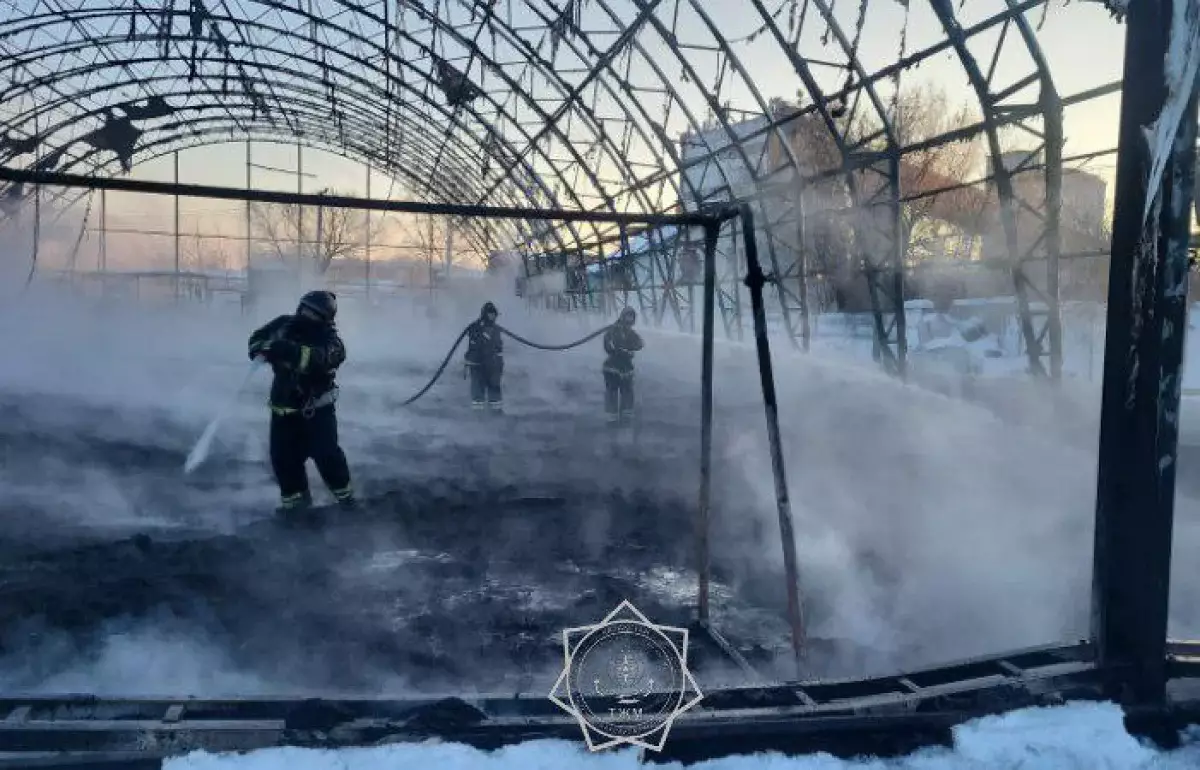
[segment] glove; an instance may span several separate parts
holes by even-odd
[[[248,357],[252,361],[261,356],[265,359],[268,358],[268,353],[271,346],[270,341],[265,341],[263,342],[257,342],[249,346]]]

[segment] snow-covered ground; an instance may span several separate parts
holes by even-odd
[[[732,757],[690,765],[693,770],[1179,770],[1200,768],[1200,730],[1188,731],[1181,748],[1168,752],[1156,750],[1131,737],[1124,729],[1121,711],[1110,703],[1072,703],[1061,707],[1021,710],[964,724],[955,730],[953,749],[927,749],[893,761],[870,758],[843,761],[825,754],[790,758],[775,754]],[[440,768],[446,770],[632,770],[645,766],[634,749],[591,754],[582,745],[559,741],[536,741],[488,752],[453,744],[399,744],[363,749],[321,750],[286,748],[261,750],[241,755],[216,755],[199,752],[166,761],[163,770],[374,770],[378,768]],[[682,770],[679,764],[657,765],[664,770]]]

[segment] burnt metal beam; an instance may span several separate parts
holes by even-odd
[[[1170,144],[1156,143],[1148,127],[1169,119],[1169,46],[1189,30],[1172,30],[1172,17],[1187,0],[1144,0],[1128,6],[1108,302],[1098,466],[1091,629],[1108,696],[1128,706],[1163,705],[1167,678],[1167,632],[1182,361],[1187,324],[1188,250],[1197,136],[1197,97],[1194,88]],[[1147,185],[1156,160],[1165,162],[1160,183]]]
[[[742,231],[745,239],[747,274],[745,281],[751,297],[757,356],[770,446],[773,476],[787,584],[788,619],[791,627],[793,651],[799,672],[804,654],[805,630],[799,593],[798,561],[778,416],[778,410],[764,305],[763,288],[766,281],[758,256],[753,210],[747,203],[741,206]]]
[[[218,186],[180,184],[123,178],[110,178],[0,167],[0,180],[16,183],[121,191],[126,192],[285,204],[289,204],[465,217],[551,221],[659,225],[701,226],[737,217],[739,212],[733,207],[706,209],[711,213],[691,212],[672,214],[610,213],[580,210],[480,206],[463,204],[384,200],[353,197],[243,189]]]

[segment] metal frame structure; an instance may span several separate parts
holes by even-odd
[[[677,720],[668,758],[696,759],[752,750],[850,750],[891,753],[946,739],[948,727],[982,714],[1076,698],[1112,698],[1126,708],[1128,730],[1170,742],[1180,725],[1199,721],[1200,646],[1167,640],[1174,486],[1198,108],[1195,68],[1179,84],[1167,50],[1195,32],[1172,24],[1182,0],[1147,0],[1129,5],[1099,456],[1092,635],[1085,643],[1009,653],[907,674],[868,680],[734,689],[709,694],[706,706]],[[627,245],[630,227],[695,226],[704,230],[703,418],[699,518],[701,622],[707,622],[707,553],[713,350],[722,268],[743,279],[749,292],[789,585],[789,608],[798,652],[802,641],[789,500],[777,422],[764,289],[774,284],[788,320],[787,272],[759,220],[777,213],[765,198],[742,199],[731,184],[723,200],[681,200],[677,210],[619,211],[617,196],[599,187],[605,204],[562,209],[546,205],[535,189],[552,190],[543,178],[525,186],[512,178],[521,169],[539,172],[526,156],[549,156],[539,145],[543,137],[565,136],[563,128],[590,84],[605,81],[625,50],[642,50],[637,30],[652,29],[680,53],[677,35],[661,20],[662,0],[636,0],[636,19],[618,25],[617,41],[573,87],[559,109],[531,106],[542,128],[495,152],[507,165],[498,183],[467,188],[454,184],[454,164],[474,148],[453,130],[417,139],[427,165],[389,170],[424,182],[423,193],[435,202],[390,201],[117,179],[102,173],[111,163],[95,163],[90,174],[63,173],[61,167],[88,163],[97,153],[68,156],[74,142],[29,147],[38,169],[0,163],[0,177],[19,193],[32,184],[36,208],[46,205],[45,185],[501,219],[513,223],[513,236],[556,243],[563,254],[585,255],[614,235]],[[116,764],[197,748],[224,750],[269,745],[357,745],[386,736],[412,740],[434,735],[487,748],[576,730],[543,697],[417,702],[104,702],[58,697],[1,700],[0,752],[71,748],[91,756],[58,756],[45,762]],[[1054,198],[1062,160],[1057,118],[1061,105],[1039,56],[1027,81],[1040,89],[1036,108],[1001,104],[1020,88],[997,89],[962,47],[969,30],[957,27],[949,0],[930,0],[948,35],[941,48],[954,48],[989,111],[980,127],[1000,168],[995,178],[1010,256],[1045,253],[1050,377],[1057,375],[1057,205],[1050,200],[1031,246],[1021,240],[1013,175],[999,156],[997,128],[1009,117],[1046,120],[1045,197]],[[845,177],[857,213],[880,211],[854,224],[867,276],[882,360],[905,372],[902,304],[888,326],[883,296],[889,286],[901,302],[904,264],[887,233],[898,233],[898,163],[906,149],[895,147],[886,124],[877,136],[850,149],[839,135],[840,165],[824,174]],[[470,79],[473,63],[460,69],[422,42],[449,101],[452,126],[461,126],[464,103],[488,94]],[[381,55],[388,75],[381,138],[383,150],[406,117],[394,114],[391,88],[420,91],[389,73],[413,65],[385,44]],[[101,11],[58,12],[57,21],[78,26],[78,16],[108,18],[118,9],[133,14],[131,41],[146,6],[135,0]],[[720,148],[748,163],[746,136],[737,136],[721,105],[707,91],[718,129],[739,146]],[[718,227],[737,218],[743,253],[721,265]],[[408,0],[434,35],[465,37],[468,26],[449,31],[438,11]],[[574,2],[551,20],[557,47],[580,27]],[[620,192],[631,207],[654,185],[675,185],[667,173],[640,179]],[[1027,296],[1022,305],[1032,368],[1043,356]],[[750,169],[755,183],[803,176],[799,159],[785,151],[788,174]],[[1032,38],[1016,15],[1038,4],[1005,1],[1007,17],[1030,51]],[[138,153],[127,133],[104,140],[129,165]],[[832,3],[811,0],[845,50],[856,50],[832,21]],[[844,114],[829,107],[829,95],[813,96],[815,110],[827,125]],[[872,193],[861,182],[874,163],[887,170],[884,183]],[[719,37],[714,22],[691,0],[678,0],[673,7],[695,9],[705,27]],[[266,104],[247,75],[244,94],[256,113]],[[718,48],[734,73],[746,73],[723,38]],[[36,106],[18,114],[43,126],[51,112]],[[486,20],[496,18],[495,3],[464,4]],[[296,113],[296,127],[324,125],[315,116]],[[167,32],[156,39],[165,47],[191,39]],[[315,29],[329,24],[310,11],[297,13]],[[488,206],[487,200],[525,200],[533,206]],[[1013,260],[1014,281],[1024,286],[1024,260]],[[779,136],[782,123],[768,120],[760,135]],[[63,131],[79,125],[79,115],[53,124]],[[581,185],[599,180],[594,171],[578,170]],[[1172,680],[1185,680],[1181,698],[1167,691]],[[240,114],[229,108],[228,124],[214,130],[229,132]],[[1161,135],[1147,143],[1144,125],[1155,125]],[[186,141],[167,132],[160,149]],[[539,233],[529,222],[562,222]],[[468,50],[472,63],[486,58],[477,46]],[[380,151],[371,156],[395,163],[399,156]],[[612,2],[592,0],[615,19]],[[511,20],[492,31],[516,34]],[[262,3],[282,13],[294,12],[280,3]],[[348,15],[363,8],[339,2]],[[163,19],[178,14],[168,1]],[[407,28],[400,37],[422,39]]]
[[[31,13],[0,14],[0,163],[69,173],[110,174],[180,150],[229,142],[292,142],[331,150],[403,182],[414,200],[620,213],[688,210],[716,203],[753,203],[759,244],[776,299],[772,310],[797,346],[807,348],[811,332],[807,284],[812,272],[803,201],[833,180],[847,195],[849,255],[865,283],[881,362],[897,374],[906,370],[904,208],[913,191],[902,189],[901,166],[916,152],[983,135],[993,170],[982,183],[994,185],[1031,368],[1056,378],[1062,365],[1057,283],[1063,104],[1027,16],[1046,12],[1046,0],[989,0],[966,9],[945,0],[931,0],[928,9],[946,36],[921,51],[901,49],[897,60],[872,68],[859,50],[871,5],[822,0],[751,0],[738,19],[747,34],[730,34],[722,9],[702,0],[307,0],[298,4],[279,0],[48,0]],[[896,128],[896,98],[903,72],[948,51],[959,60],[980,102],[980,123],[903,146]],[[586,290],[566,303],[567,308],[608,308],[632,295],[653,319],[696,328],[689,296],[699,282],[682,274],[679,255],[652,232],[652,264],[634,272],[620,299]],[[566,222],[538,228],[517,220],[499,234],[462,222],[463,241],[481,254],[500,244],[520,249],[528,265],[539,253],[569,254],[569,269],[581,270],[630,233]],[[720,309],[726,334],[743,333],[744,237],[718,243]],[[804,104],[780,111],[750,61],[772,57],[789,67]],[[1039,137],[1037,148],[1012,169],[1004,165],[1001,131],[1011,126]],[[790,133],[803,122],[824,130],[834,151],[830,158],[807,158]],[[1040,166],[1045,195],[1028,201],[1011,177]],[[996,61],[1016,56],[1027,71],[1006,84],[996,81]],[[10,197],[60,209],[73,199],[9,189]],[[1046,307],[1045,323],[1035,323],[1034,299]],[[1020,212],[1032,212],[1039,224],[1032,233]],[[758,121],[748,129],[738,114]]]

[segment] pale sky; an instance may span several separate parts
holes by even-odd
[[[1120,79],[1125,31],[1098,3],[1076,1],[1065,5],[1055,2],[1037,35],[1060,94],[1065,97]],[[1067,108],[1065,116],[1065,157],[1116,147],[1119,93]],[[756,41],[737,43],[734,50],[764,99],[794,97],[802,84],[776,42],[764,33]],[[245,186],[245,144],[240,142],[180,152],[180,181],[238,187]],[[871,0],[858,55],[868,74],[897,59],[904,18],[903,6],[890,0]],[[312,148],[304,148],[304,171],[313,176],[302,181],[306,193],[331,188],[348,195],[366,195],[365,166]],[[109,227],[168,230],[173,227],[173,199],[110,193],[107,198]],[[181,199],[181,232],[241,235],[244,230],[244,204]],[[954,100],[978,104],[956,56],[948,49],[904,74],[901,88],[908,89],[929,81],[946,90]],[[733,0],[710,0],[702,5],[729,40],[743,39],[755,31],[757,15],[740,14]],[[943,36],[926,2],[914,2],[907,23],[907,53],[923,50]],[[1009,29],[1005,53],[996,64],[995,82],[999,88],[1034,71],[1014,29]],[[170,254],[174,239],[113,233],[109,235],[109,263],[121,262],[114,250],[143,257],[158,250]],[[254,144],[254,163],[284,169],[295,169],[296,147]],[[969,27],[1003,6],[999,0],[971,0],[958,14],[963,27]],[[296,190],[296,174],[253,170],[254,186],[269,189]],[[143,163],[134,169],[134,177],[171,180],[173,169],[170,157]],[[990,65],[991,45],[997,34],[977,36],[970,44],[985,74]],[[682,43],[712,41],[711,35],[698,20],[680,26]],[[812,32],[800,38],[800,51],[814,60],[825,56],[815,24]],[[732,107],[757,111],[757,104],[745,87],[732,86],[727,94]],[[648,42],[646,47],[668,76],[680,70],[674,56]],[[1085,167],[1109,180],[1110,190],[1115,157],[1110,156],[1089,162]],[[858,2],[842,0],[836,13],[851,35]],[[96,240],[92,235],[80,251],[81,266],[90,267],[95,258]],[[372,177],[372,193],[378,198],[388,193],[390,181],[378,173]],[[675,138],[688,126],[676,113],[665,130]],[[226,247],[240,268],[244,244],[228,241]],[[705,114],[704,102],[693,90],[689,105],[698,117]],[[425,197],[396,184],[393,198]],[[822,87],[833,89],[846,75],[822,77]],[[1032,24],[1041,22],[1041,9],[1028,14]],[[780,3],[763,3],[773,9]]]

